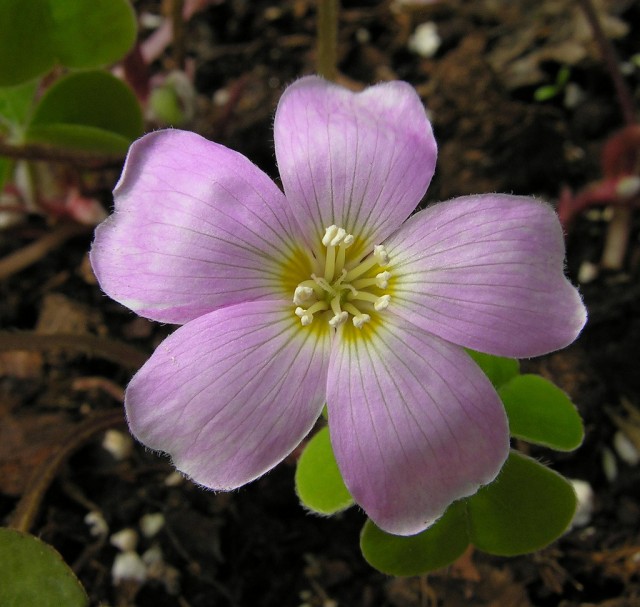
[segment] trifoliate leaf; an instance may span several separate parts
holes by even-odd
[[[0,0],[0,86],[10,86],[31,80],[46,73],[58,62],[69,68],[94,68],[107,66],[121,59],[134,44],[136,36],[136,20],[131,4],[126,0]]]
[[[557,538],[566,530],[574,515],[577,502],[574,490],[570,483],[562,476],[528,457],[512,452],[497,479],[466,501],[470,538],[471,542],[479,549],[489,553],[504,556],[512,556],[535,551],[547,545]]]
[[[495,356],[470,350],[467,350],[468,354],[473,358],[476,363],[488,377],[496,389],[514,377],[518,375],[520,366],[518,360],[504,357]]]
[[[87,595],[72,571],[64,562],[58,552],[48,545],[33,536],[12,529],[0,528],[0,601],[3,607],[86,607],[89,603]]]
[[[519,375],[499,388],[498,392],[504,404],[509,420],[511,434],[526,441],[550,447],[557,450],[568,451],[575,449],[581,444],[584,434],[582,422],[575,407],[565,393],[547,380],[537,375]]]
[[[70,74],[60,79],[47,91],[38,104],[27,132],[27,140],[106,152],[125,152],[132,140],[141,135],[143,127],[142,112],[135,96],[129,87],[109,73],[100,71],[90,71]]]
[[[353,504],[353,500],[345,485],[339,470],[331,447],[328,428],[325,427],[315,434],[306,446],[298,461],[295,478],[296,491],[303,504],[311,510],[320,514],[329,515],[345,509]]]
[[[466,507],[464,502],[456,502],[450,506],[442,517],[427,530],[416,535],[407,537],[388,534],[377,527],[371,520],[367,520],[361,533],[360,546],[365,560],[376,569],[384,573],[397,576],[409,576],[418,575],[444,567],[458,559],[469,545],[466,517]]]

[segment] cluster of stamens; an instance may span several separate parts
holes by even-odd
[[[389,264],[389,257],[383,245],[376,245],[372,254],[359,261],[348,260],[347,250],[354,242],[354,236],[348,233],[342,228],[332,225],[326,229],[322,242],[326,250],[324,254],[324,267],[322,273],[311,273],[310,278],[299,283],[294,292],[293,302],[296,306],[295,313],[300,319],[302,326],[309,326],[317,313],[332,312],[328,320],[330,326],[335,328],[345,323],[351,314],[353,324],[356,328],[360,328],[371,320],[371,311],[380,312],[388,307],[391,295],[371,293],[370,288],[387,289],[392,274],[383,268]],[[377,265],[382,270],[373,275]]]

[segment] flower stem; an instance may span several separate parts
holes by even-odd
[[[317,70],[320,75],[326,79],[331,81],[335,81],[337,76],[337,43],[339,0],[319,0],[318,7],[317,38]]]

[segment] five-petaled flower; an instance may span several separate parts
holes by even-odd
[[[469,495],[496,477],[509,451],[507,416],[495,391],[463,348],[512,357],[534,357],[565,346],[575,339],[586,319],[580,296],[563,275],[564,245],[560,226],[551,207],[530,198],[496,194],[469,196],[431,206],[409,217],[425,193],[435,168],[436,144],[422,104],[412,87],[402,82],[383,83],[356,94],[316,77],[305,77],[286,88],[275,115],[275,150],[284,192],[244,156],[192,133],[170,130],[151,133],[133,144],[115,194],[115,213],[98,228],[90,259],[100,284],[109,295],[146,318],[184,325],[167,338],[131,381],[126,393],[126,410],[131,431],[145,446],[171,454],[175,466],[199,484],[217,490],[232,490],[260,476],[284,458],[312,428],[326,401],[332,443],[342,475],[354,499],[382,529],[407,536],[428,527],[452,501]]]

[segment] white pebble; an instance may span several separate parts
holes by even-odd
[[[105,434],[102,443],[102,447],[110,453],[115,460],[121,461],[127,458],[131,455],[133,448],[133,441],[131,437],[125,433],[115,430],[108,430]]]
[[[139,525],[144,538],[153,538],[163,527],[165,523],[165,519],[163,513],[152,513],[144,515],[140,520]]]
[[[226,105],[229,101],[231,96],[229,91],[223,88],[218,90],[214,93],[212,101],[214,105],[218,106],[222,106]]]
[[[184,476],[177,471],[174,471],[166,477],[164,481],[164,485],[168,487],[176,487],[180,485],[184,482]]]
[[[108,525],[106,521],[101,513],[97,511],[91,511],[85,516],[84,521],[89,527],[90,534],[97,537],[101,536],[105,536],[109,530]]]
[[[163,554],[161,549],[159,545],[155,544],[148,549],[143,553],[142,557],[142,561],[148,566],[154,565],[163,562]]]
[[[595,264],[589,261],[583,261],[580,266],[578,273],[578,282],[581,284],[587,284],[591,282],[597,278],[599,274],[599,267]]]
[[[640,454],[632,441],[622,431],[618,431],[614,436],[613,441],[613,446],[620,459],[630,466],[636,466],[640,461]]]
[[[441,40],[438,34],[435,22],[427,22],[419,25],[409,40],[408,45],[409,50],[425,58],[433,57],[441,45]]]
[[[578,503],[575,514],[571,524],[572,527],[584,527],[590,522],[594,508],[594,493],[590,484],[586,481],[575,479],[569,479],[576,493]]]
[[[126,552],[135,550],[138,540],[138,535],[136,531],[130,528],[126,528],[113,534],[110,538],[110,543],[123,552]]]
[[[131,580],[143,583],[147,578],[147,568],[139,555],[132,551],[128,551],[116,555],[112,568],[112,581],[116,585],[123,581]]]

